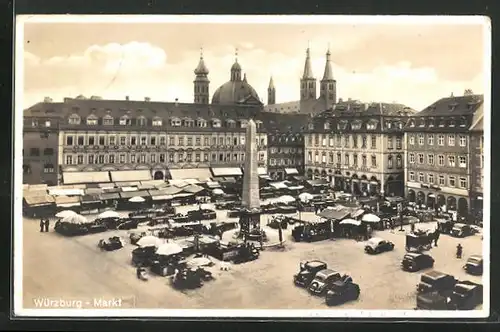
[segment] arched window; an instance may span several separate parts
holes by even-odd
[[[124,116],[120,117],[119,124],[124,126],[128,126],[131,125],[131,121],[129,117],[126,115],[122,115]]]
[[[388,157],[388,168],[393,168],[393,157],[394,156],[390,155]]]
[[[88,116],[86,120],[86,124],[89,125],[97,125],[98,123],[98,117],[96,115],[92,114]]]
[[[402,168],[403,164],[402,166],[402,156],[398,154],[396,158],[396,167],[398,168]]]
[[[141,116],[137,118],[137,125],[140,126],[146,126],[147,124],[147,119],[143,116]]]
[[[79,125],[81,123],[81,119],[79,115],[77,114],[72,114],[68,119],[68,123],[74,125]]]

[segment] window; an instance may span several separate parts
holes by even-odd
[[[145,154],[141,154],[140,157],[140,163],[146,163],[146,156]]]
[[[420,183],[424,183],[425,181],[424,173],[419,173],[418,176],[418,180]]]
[[[175,137],[173,136],[169,136],[169,145],[173,146],[174,144],[175,146]]]
[[[388,157],[388,168],[393,168],[393,157],[394,156],[390,155]]]
[[[432,134],[428,134],[428,143],[427,141],[428,145],[434,145],[434,135]]]
[[[135,163],[136,161],[136,155],[132,154],[131,156],[130,154],[130,161],[131,163]]]
[[[438,166],[444,166],[445,164],[445,162],[444,155],[438,155]]]
[[[204,153],[204,162],[208,162],[209,158],[209,157],[208,153]],[[241,154],[241,159],[243,162],[244,158],[244,154]]]
[[[99,155],[98,158],[99,164],[104,164],[104,155]]]
[[[178,137],[178,142],[180,146],[183,146],[184,144],[184,138],[185,137],[182,136]]]
[[[30,151],[30,156],[38,156],[40,155],[40,151],[39,148],[31,148]]]
[[[420,164],[424,164],[424,155],[423,153],[419,153],[418,156],[418,163]]]
[[[323,136],[322,139],[322,146],[326,146],[327,142],[326,138]]]
[[[150,157],[151,163],[156,163],[156,154],[151,154]]]
[[[93,164],[94,162],[94,155],[89,155],[88,158],[88,162],[89,164]]]
[[[377,136],[373,135],[371,137],[371,147],[372,149],[376,149],[376,137]]]
[[[122,116],[119,121],[119,125],[124,125],[122,126],[131,125],[131,121],[128,117],[128,116],[124,115],[126,116]]]
[[[409,155],[409,163],[413,163],[411,164],[415,163],[415,154],[411,153]]]
[[[71,155],[67,155],[69,156],[66,156],[66,164],[68,165],[72,165],[73,163],[73,159]]]
[[[120,136],[120,145],[126,145],[126,137],[124,136]]]
[[[371,163],[372,167],[376,167],[377,165],[377,159],[375,155],[371,156]]]
[[[349,148],[349,135],[345,135],[344,140],[344,144],[345,148]]]
[[[115,157],[112,153],[110,156],[109,154],[109,162],[110,164],[114,164],[115,162]]]
[[[51,122],[48,120],[46,120],[45,123],[45,127],[50,127],[51,126]]]
[[[455,146],[455,135],[449,135],[448,138],[448,146]]]
[[[401,155],[397,155],[396,162],[396,167],[398,168],[402,168],[403,166],[402,161],[402,157]]]
[[[365,167],[367,166],[367,159],[366,155],[362,155],[362,166]]]
[[[201,139],[200,137],[196,137],[195,140],[195,144],[196,146],[200,146],[201,144]],[[235,138],[234,141],[234,145],[237,145],[237,138]]]
[[[106,115],[103,119],[103,125],[112,125],[114,124],[114,120],[112,116]]]
[[[427,161],[428,165],[434,165],[434,156],[433,154],[429,154],[427,157]]]
[[[77,145],[81,146],[85,145],[84,140],[84,136],[78,136],[77,141]]]
[[[314,143],[315,145],[319,145],[319,135],[315,134],[317,135],[314,135]]]
[[[77,164],[81,165],[82,163],[83,165],[83,155],[78,155],[77,158]]]
[[[116,145],[116,137],[114,136],[110,136],[109,139],[109,145]]]
[[[158,118],[154,118],[152,122],[152,125],[155,126],[162,126],[162,119]]]
[[[323,152],[322,155],[322,163],[326,163],[326,153]]]
[[[74,142],[73,140],[73,136],[66,136],[66,145],[71,146],[72,146]]]
[[[333,152],[330,152],[329,155],[329,163],[332,163],[333,165],[334,161],[334,156]]]
[[[393,137],[389,136],[388,139],[388,149],[393,149]]]
[[[429,174],[427,175],[428,181],[426,181],[430,184],[434,184],[434,176],[433,174]]]
[[[95,137],[93,136],[89,136],[88,139],[88,145],[95,145]]]
[[[130,145],[137,145],[137,137],[133,136],[131,137],[130,138]]]
[[[346,166],[349,166],[349,162],[350,162],[349,158],[349,154],[345,154],[345,158],[344,162]]]
[[[314,162],[317,163],[319,162],[319,155],[316,151],[315,156]]]
[[[125,154],[120,154],[119,159],[120,159],[119,162],[121,163],[125,163]]]
[[[147,137],[143,136],[141,136],[140,139],[140,145],[147,145]]]
[[[168,153],[168,158],[170,163],[173,163],[174,161],[174,154],[170,153],[169,155]]]
[[[99,136],[99,145],[105,145],[105,136]]]
[[[448,181],[450,187],[455,187],[456,185],[456,180],[455,176],[449,176]]]
[[[440,146],[444,146],[444,135],[438,135],[438,145]]]
[[[414,145],[415,143],[415,138],[413,135],[409,137],[409,143],[410,145]]]
[[[80,116],[76,114],[73,114],[69,117],[68,122],[71,125],[79,125],[81,121],[81,120]]]
[[[409,181],[410,181],[414,182],[415,180],[415,172],[411,171],[410,173],[409,171]]]
[[[467,179],[465,177],[461,177],[459,181],[459,184],[460,188],[465,189],[467,188]]]
[[[308,161],[311,162],[312,162],[312,152],[308,152]]]
[[[152,136],[151,138],[150,136],[150,145],[155,146],[156,144],[156,137]]]
[[[32,119],[32,127],[38,127],[38,120],[34,119]],[[30,169],[28,165],[27,167]]]
[[[141,116],[142,117],[138,117],[137,120],[137,125],[140,126],[146,126],[147,124],[147,119],[145,117]]]
[[[192,137],[188,137],[187,140],[187,144],[188,146],[192,146],[193,145],[193,141]],[[226,145],[230,145],[230,139],[228,136],[228,144]]]
[[[353,135],[353,148],[357,148],[358,146],[358,137],[357,135]],[[333,143],[333,139],[331,139],[331,143]],[[330,145],[330,146],[334,146],[332,145],[334,144]]]
[[[399,137],[397,137],[396,140],[396,149],[402,149],[402,139]]]
[[[354,154],[353,157],[353,164],[356,168],[358,165],[358,158],[357,154]],[[331,155],[332,157],[333,160],[333,154]]]
[[[364,134],[362,137],[362,147],[364,150],[367,146],[367,138]]]
[[[456,165],[455,156],[448,156],[448,166],[453,167],[457,166]]]
[[[49,163],[48,163],[44,165],[44,173],[53,173],[55,172],[54,165]]]
[[[336,144],[337,146],[341,146],[341,136],[342,135],[338,134],[336,136]]]
[[[166,160],[165,155],[166,154],[163,153],[159,154],[159,162],[161,163],[165,163]]]
[[[420,145],[424,145],[424,136],[423,134],[419,134],[418,137],[418,144]]]
[[[460,147],[464,147],[466,146],[466,142],[467,142],[466,136],[462,135],[460,135],[459,138],[459,143]]]
[[[445,185],[445,180],[444,175],[439,175],[438,178],[438,185],[443,186]]]
[[[466,168],[466,158],[467,160],[466,156],[459,156],[459,167],[462,168]]]
[[[95,115],[91,115],[87,117],[86,124],[89,125],[97,125],[98,123],[98,119]]]
[[[45,148],[43,154],[46,156],[52,156],[54,153],[54,149],[52,148]]]
[[[341,155],[341,153],[337,153],[337,162],[340,166],[342,160]]]

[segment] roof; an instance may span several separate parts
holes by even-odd
[[[425,116],[436,116],[459,115],[463,115],[472,114],[477,111],[482,104],[484,100],[484,96],[477,94],[470,94],[472,95],[456,96],[452,96],[440,99],[425,108],[421,111],[414,115],[418,117]]]
[[[311,49],[307,48],[306,53],[306,57],[304,66],[304,70],[302,79],[314,79],[314,75],[313,75],[310,57],[310,50]]]
[[[386,241],[381,238],[373,237],[371,238],[366,242],[369,244],[377,244],[382,241]]]
[[[331,275],[337,274],[340,273],[336,271],[331,269],[324,269],[317,272],[317,275],[321,275],[327,277]]]
[[[425,275],[433,279],[436,279],[441,278],[448,275],[448,274],[434,270],[432,270],[423,274],[422,275],[422,276]]]
[[[200,58],[197,68],[194,71],[194,73],[198,76],[205,76],[209,74],[209,71],[204,61],[203,55],[201,53]]]
[[[254,104],[260,103],[260,99],[256,91],[251,85],[244,81],[228,81],[219,87],[214,93],[212,99],[212,104],[230,105],[246,103],[250,101]]]
[[[323,78],[321,79],[324,81],[333,81],[334,79],[333,73],[331,65],[331,54],[329,49],[326,54],[326,60]]]

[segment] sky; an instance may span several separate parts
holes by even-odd
[[[299,81],[303,71],[306,48],[310,47],[314,75],[319,80],[323,75],[326,51],[330,49],[334,75],[337,82],[337,96],[344,99],[352,98],[365,102],[399,102],[419,111],[439,98],[463,94],[464,89],[471,89],[476,93],[484,93],[484,25],[419,24],[321,23],[273,24],[195,23],[37,23],[28,21],[24,26],[24,51],[22,55],[24,67],[24,82],[23,105],[28,107],[50,96],[56,102],[68,97],[97,95],[105,99],[124,99],[143,100],[146,96],[155,101],[169,101],[192,102],[194,73],[202,48],[205,62],[210,72],[210,95],[230,78],[230,67],[234,63],[236,50],[243,71],[263,102],[267,104],[267,88],[271,74],[276,88],[277,103],[299,100]]]

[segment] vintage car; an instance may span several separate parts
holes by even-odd
[[[174,287],[180,289],[191,289],[198,288],[203,286],[204,281],[212,280],[213,278],[212,273],[202,268],[184,268],[186,269],[181,269],[178,273],[174,275],[173,282]]]
[[[174,222],[181,223],[186,222],[190,222],[190,218],[186,215],[183,215],[182,213],[178,213],[170,217]]]
[[[311,260],[313,261],[300,262],[300,271],[294,275],[294,281],[295,285],[302,287],[308,287],[316,275],[317,272],[327,269],[327,263],[317,260]]]
[[[474,275],[482,275],[483,271],[483,257],[480,255],[471,255],[468,259],[466,263],[463,268],[468,273]]]
[[[438,271],[432,270],[421,275],[420,282],[416,286],[418,294],[419,293],[437,292],[444,296],[449,295],[452,291],[455,285],[458,281],[454,276],[444,273]]]
[[[425,293],[417,294],[416,301],[416,310],[453,310],[453,306],[451,305],[451,301],[450,297],[444,296],[437,292],[429,292]]]
[[[156,248],[154,247],[141,247],[134,249],[132,252],[132,264],[135,266],[151,266],[152,264],[156,259]]]
[[[75,236],[88,234],[89,232],[87,225],[83,224],[77,224],[65,222],[57,221],[54,226],[54,230],[58,233],[65,236]]]
[[[288,223],[286,219],[285,219],[283,215],[278,215],[280,216],[272,217],[271,220],[268,224],[269,227],[273,229],[279,229],[277,228],[287,229],[288,227]]]
[[[473,310],[479,305],[483,303],[483,285],[479,284],[469,281],[459,281],[455,286],[452,293],[450,297],[453,308],[457,310]]]
[[[216,211],[215,211],[208,209],[195,209],[197,210],[192,210],[187,212],[187,216],[188,216],[190,220],[213,220],[217,218],[217,216]]]
[[[434,239],[433,233],[421,232],[417,232],[415,233],[411,233],[406,235],[406,242],[405,247],[406,251],[411,252],[420,252],[424,250],[430,250],[432,247],[432,242]]]
[[[238,248],[237,255],[233,258],[233,262],[236,264],[244,263],[246,262],[255,260],[259,258],[260,254],[259,250],[252,244],[254,243],[247,243],[245,244],[239,245]]]
[[[469,236],[475,234],[475,230],[474,229],[470,227],[470,225],[465,224],[455,223],[451,231],[451,235],[454,237],[464,237]]]
[[[318,241],[328,239],[331,235],[331,227],[330,222],[322,222],[314,223],[310,222],[306,222],[303,224],[295,226],[292,230],[292,236],[295,241],[298,242],[304,241],[309,242]]]
[[[437,220],[437,227],[440,233],[443,234],[450,234],[452,229],[453,229],[454,223],[451,219],[441,219]]]
[[[308,288],[309,292],[315,295],[322,295],[326,293],[331,287],[334,282],[343,279],[340,273],[336,271],[329,269],[325,269],[317,272],[315,276],[311,282]]]
[[[107,241],[103,239],[99,240],[98,245],[98,247],[102,250],[108,251],[112,251],[117,250],[123,247],[123,242],[120,237],[116,236],[112,237],[109,237]]]
[[[415,272],[424,269],[428,268],[432,268],[434,264],[434,259],[429,255],[421,253],[406,253],[401,263],[401,267],[404,271]]]
[[[377,254],[388,251],[392,251],[394,249],[394,245],[392,242],[378,238],[372,238],[367,241],[364,249],[366,253],[371,254]]]
[[[327,291],[326,296],[326,304],[329,306],[334,306],[342,304],[350,301],[354,301],[358,299],[360,294],[360,288],[358,284],[351,282],[337,281],[332,284],[331,288]]]
[[[118,230],[128,230],[135,229],[138,227],[139,221],[140,220],[134,219],[123,219],[117,227]]]

